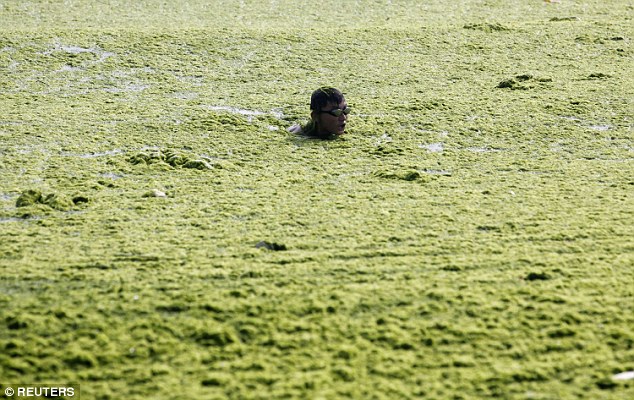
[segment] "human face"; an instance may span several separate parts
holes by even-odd
[[[347,104],[344,98],[340,104],[333,103],[329,103],[318,112],[316,116],[316,124],[319,136],[337,135],[338,136],[344,134],[348,116],[346,113],[342,113],[338,116],[329,113],[334,110],[344,110],[347,108]]]

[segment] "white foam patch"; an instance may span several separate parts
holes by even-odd
[[[120,149],[115,149],[113,150],[106,151],[102,152],[84,153],[79,154],[75,153],[63,152],[60,154],[63,156],[69,157],[88,158],[94,158],[108,156],[112,156],[124,153],[124,151]]]
[[[421,171],[427,174],[434,175],[443,175],[448,176],[452,175],[451,171],[447,170],[440,170],[429,169]]]
[[[261,111],[257,110],[252,110],[229,106],[225,106],[203,105],[202,108],[213,111],[226,112],[241,115],[247,117],[250,123],[252,121],[252,117],[270,115],[280,120],[284,118],[284,115],[280,109],[274,109],[268,112]]]
[[[78,47],[80,46],[69,46],[61,45],[60,47],[59,45],[59,50],[69,53],[73,54],[88,53],[93,53],[94,51],[93,49]]]
[[[633,380],[634,378],[634,371],[628,371],[620,373],[619,373],[612,376],[612,379],[615,380],[623,381],[628,380]]]
[[[110,57],[115,56],[115,53],[109,52],[97,47],[92,47],[88,48],[72,45],[64,45],[57,42],[53,47],[46,51],[41,54],[49,55],[56,52],[63,52],[71,54],[76,54],[89,53],[94,54],[99,56],[98,60],[92,61],[95,63],[99,63],[103,62]]]
[[[60,72],[66,72],[81,71],[82,69],[82,68],[70,66],[71,65],[64,65],[57,71]]]
[[[423,144],[418,147],[420,147],[425,149],[429,152],[434,153],[438,153],[443,152],[444,148],[444,146],[442,142],[437,142],[439,143]]]
[[[609,125],[592,125],[588,128],[599,131],[607,131],[611,129],[611,126]]]
[[[109,93],[117,93],[136,92],[140,92],[150,87],[149,85],[135,84],[132,84],[128,85],[124,86],[126,87],[118,88],[106,88],[102,90]]]
[[[497,152],[500,150],[493,149],[486,147],[468,147],[467,150],[476,153],[482,153]]]
[[[376,143],[378,145],[382,145],[380,144],[392,142],[393,139],[386,133],[385,133],[379,137]]]
[[[232,113],[237,114],[248,116],[252,116],[265,115],[265,113],[260,111],[254,110],[241,109],[236,107],[224,106],[205,106],[205,108],[214,111],[224,111]]]

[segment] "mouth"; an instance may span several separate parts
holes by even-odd
[[[338,135],[339,134],[343,134],[345,131],[346,123],[343,123],[339,125]]]

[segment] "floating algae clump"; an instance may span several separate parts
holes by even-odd
[[[417,179],[421,176],[419,172],[415,171],[407,171],[403,173],[402,173],[400,177],[402,179],[408,181],[412,181]]]
[[[401,171],[376,171],[372,174],[377,177],[389,179],[393,179],[409,181],[413,181],[421,179],[421,174],[415,170],[403,170]]]
[[[140,152],[132,156],[127,160],[134,165],[143,164],[149,165],[156,164],[165,164],[175,168],[183,168],[203,170],[217,168],[221,169],[227,167],[231,168],[231,163],[224,163],[220,161],[217,162],[205,157],[196,157],[185,154],[169,149],[162,150],[158,149],[150,152]]]
[[[473,24],[468,24],[463,26],[464,29],[474,30],[478,30],[489,33],[493,32],[510,31],[510,29],[498,23],[475,23]]]
[[[287,250],[287,248],[285,244],[280,244],[275,242],[261,241],[254,246],[257,248],[263,248],[269,250],[278,251],[282,251]]]
[[[191,160],[186,162],[183,166],[183,168],[189,168],[202,170],[205,169],[211,169],[213,168],[210,163],[205,160],[199,159],[195,160]]]
[[[157,150],[149,152],[140,152],[130,157],[128,161],[135,165],[142,164],[148,164],[148,165],[156,163],[165,162],[165,156],[161,150]]]
[[[62,211],[69,210],[73,206],[73,202],[65,196],[56,194],[49,194],[41,198],[42,199],[41,203],[49,206],[54,209]]]
[[[534,85],[530,83],[532,81],[538,83],[545,83],[552,82],[552,78],[536,78],[529,74],[524,74],[505,80],[501,81],[495,88],[507,88],[513,90],[524,90],[531,89],[535,87]]]
[[[26,207],[36,205],[46,205],[53,209],[61,211],[69,210],[75,203],[65,196],[52,193],[50,194],[44,195],[38,190],[29,189],[23,192],[16,201],[16,207]]]
[[[150,197],[162,198],[167,197],[167,194],[164,192],[157,189],[153,189],[149,191],[144,193],[142,197],[145,198],[152,198]]]
[[[184,155],[181,154],[171,150],[166,150],[164,153],[165,158],[165,162],[174,167],[181,166],[185,164],[189,161],[189,158]]]
[[[41,203],[40,202],[43,194],[39,191],[30,189],[23,192],[19,197],[16,202],[16,207],[24,207],[33,205]]]

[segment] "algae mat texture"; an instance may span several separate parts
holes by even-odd
[[[3,383],[79,382],[84,399],[634,399],[634,380],[612,380],[613,375],[634,369],[634,154],[633,7],[630,1],[353,1],[153,1],[10,1],[0,2],[0,378]],[[306,119],[310,92],[321,84],[341,87],[353,109],[346,136],[331,142],[294,138],[286,128]]]

